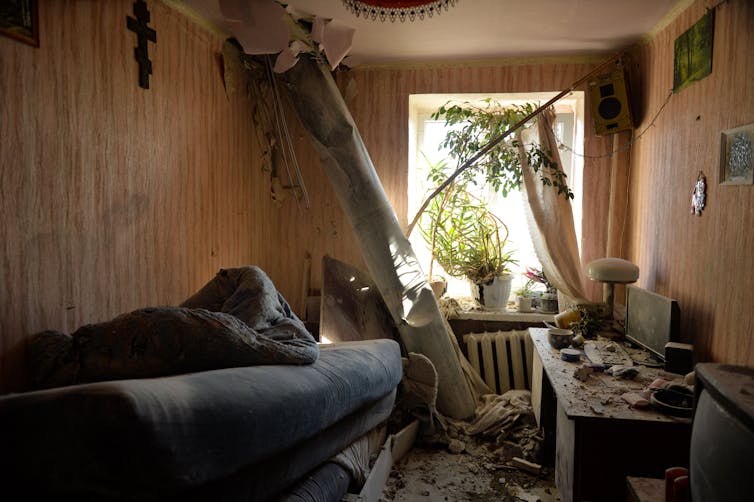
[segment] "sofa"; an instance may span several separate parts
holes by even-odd
[[[148,336],[130,337],[130,331],[154,312],[137,312],[136,320],[117,318],[101,325],[83,327],[67,339],[48,332],[38,338],[48,350],[32,350],[37,356],[39,390],[0,396],[0,492],[2,500],[275,500],[339,500],[352,481],[346,468],[330,459],[380,425],[390,416],[402,374],[401,349],[392,338],[313,346],[298,329],[298,320],[276,291],[275,322],[267,318],[253,328],[244,322],[243,338],[233,339],[233,348],[249,337],[263,340],[263,356],[278,342],[291,342],[312,361],[281,363],[252,357],[253,366],[235,362],[229,367],[207,368],[207,359],[222,361],[221,352],[205,341],[192,350],[189,337],[162,337],[171,310],[160,309],[158,328],[145,328]],[[243,294],[204,310],[195,297],[174,310],[184,323],[188,314],[199,308],[203,319],[215,311],[209,332],[231,307],[249,299]],[[230,298],[239,291],[243,273],[221,271],[213,282],[236,282],[223,289],[209,284],[210,296]],[[213,355],[192,368],[185,355],[204,350]],[[127,339],[128,343],[103,352],[104,341]],[[175,344],[180,344],[181,364],[171,368],[169,354],[177,354]],[[178,331],[197,334],[197,325],[179,325]],[[133,354],[134,340],[138,341],[137,362],[122,362]],[[257,279],[264,274],[253,268],[251,275]],[[282,332],[270,333],[271,328],[282,325]],[[171,340],[170,350],[165,348],[164,339]],[[107,368],[110,359],[116,370]],[[126,378],[131,371],[139,377]]]

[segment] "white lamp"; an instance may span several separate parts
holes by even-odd
[[[604,283],[603,290],[603,301],[607,306],[607,314],[611,320],[613,316],[614,296],[614,285],[632,283],[638,279],[639,275],[639,267],[631,262],[618,258],[602,258],[590,262],[587,266],[586,272],[589,279]]]

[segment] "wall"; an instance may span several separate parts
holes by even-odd
[[[675,39],[703,16],[710,2],[697,1],[638,51],[637,86],[641,98],[639,112],[643,118],[636,131],[648,130],[633,146],[631,155],[627,254],[641,269],[639,286],[679,300],[682,338],[694,344],[697,358],[737,364],[754,365],[754,185],[719,186],[720,135],[722,130],[754,123],[754,3],[748,0],[728,0],[716,8],[712,71],[711,75],[672,96],[652,126],[651,119],[663,105],[673,86],[673,52]],[[707,178],[707,205],[702,216],[692,216],[690,210],[692,188],[701,170]]]
[[[559,91],[567,88],[606,58],[548,58],[537,60],[515,60],[470,62],[462,64],[430,64],[411,66],[359,67],[337,75],[337,80],[387,194],[404,229],[411,215],[407,215],[408,132],[408,100],[411,93],[488,93]],[[320,261],[324,253],[364,268],[363,261],[346,220],[339,208],[329,183],[319,169],[319,159],[295,120],[291,123],[295,132],[297,152],[312,199],[313,210],[305,212],[289,206],[282,210],[289,213],[285,220],[295,222],[298,239],[286,241],[286,252],[300,258],[309,253],[312,258],[312,286],[321,286]],[[610,175],[610,159],[603,156],[613,147],[612,137],[595,137],[590,117],[585,124],[585,152],[589,157],[585,162],[583,191],[587,194],[583,217],[584,238],[582,242],[585,263],[605,254],[607,222],[604,217],[609,203]],[[591,282],[588,286],[590,298],[597,300],[602,298],[601,285]],[[291,266],[303,272],[302,258],[291,259]],[[586,118],[591,113],[586,102]],[[586,84],[578,89],[586,90]]]
[[[153,67],[149,90],[140,89],[133,52],[137,36],[126,29],[126,16],[133,15],[131,1],[40,1],[40,49],[0,36],[0,170],[2,230],[0,257],[0,392],[23,386],[23,352],[26,335],[49,328],[70,332],[82,324],[101,321],[138,307],[179,303],[207,281],[223,266],[256,263],[266,267],[270,233],[278,215],[269,201],[267,184],[259,168],[248,104],[242,97],[226,97],[219,58],[220,40],[160,2],[149,2],[151,25],[157,32],[157,44],[148,44]]]
[[[137,38],[125,28],[125,16],[133,14],[131,0],[44,2],[40,14],[41,48],[34,48],[0,36],[0,202],[2,249],[0,253],[0,392],[23,386],[23,346],[27,335],[47,328],[71,332],[84,323],[106,320],[122,312],[149,305],[176,304],[211,278],[218,268],[246,264],[262,265],[297,311],[302,313],[307,286],[321,287],[320,261],[324,253],[363,267],[358,246],[306,136],[294,118],[289,123],[311,199],[309,210],[291,199],[278,209],[269,202],[269,182],[262,174],[246,99],[225,93],[219,59],[220,39],[159,2],[149,2],[159,42],[149,47],[154,70],[149,91],[137,87],[137,66],[131,55]],[[719,130],[753,122],[754,17],[751,2],[730,0],[718,7],[713,75],[674,96],[656,122],[633,147],[629,170],[620,162],[612,233],[624,237],[610,249],[637,262],[642,270],[639,285],[680,300],[684,338],[696,344],[699,357],[754,364],[752,345],[754,271],[750,249],[754,249],[753,186],[717,186]],[[596,65],[596,60],[547,60],[362,68],[337,76],[387,194],[402,223],[406,223],[408,95],[414,93],[556,91],[565,88]],[[675,38],[704,14],[704,4],[698,2],[636,52],[633,73],[640,132],[646,128],[672,87],[672,45]],[[587,118],[583,262],[606,255],[611,160],[603,155],[628,141],[627,133],[605,138],[593,135],[591,121]],[[708,177],[708,207],[701,218],[689,215],[690,190],[700,168]],[[627,219],[623,215],[620,179],[630,182]],[[589,283],[590,298],[601,298],[600,285]],[[307,254],[311,259],[311,283],[307,277]]]
[[[717,9],[712,75],[672,97],[653,124],[652,120],[672,89],[673,41],[704,14],[706,3],[696,2],[647,42],[640,45],[627,61],[632,85],[632,105],[637,122],[635,131],[604,137],[594,136],[588,100],[586,110],[583,235],[582,240],[582,264],[606,255],[625,257],[639,264],[641,271],[637,285],[680,301],[682,340],[695,343],[697,359],[754,365],[754,263],[751,258],[754,247],[754,186],[718,186],[720,130],[754,122],[754,24],[751,1],[728,0]],[[338,81],[388,196],[404,226],[407,220],[408,95],[417,93],[560,91],[596,66],[595,61],[559,60],[554,58],[541,61],[517,60],[410,66],[360,67],[338,76]],[[322,254],[329,254],[363,267],[363,262],[351,232],[326,179],[321,176],[316,155],[294,120],[297,149],[312,196],[313,210],[283,208],[287,221],[297,222],[285,242],[294,277],[304,277],[303,255],[312,255],[312,286],[320,286],[319,265]],[[708,182],[708,206],[701,218],[690,216],[690,195],[699,170],[705,172]],[[593,301],[601,299],[601,285],[587,281],[588,295]],[[287,291],[301,293],[304,280],[290,280]],[[625,301],[624,288],[617,287],[617,301]],[[611,173],[615,185],[611,196]]]

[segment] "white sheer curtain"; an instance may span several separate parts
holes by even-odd
[[[570,200],[551,186],[546,186],[539,180],[539,176],[527,162],[523,146],[526,142],[539,141],[542,150],[551,152],[551,159],[559,165],[561,163],[556,140],[553,130],[555,111],[551,107],[538,115],[536,131],[526,131],[519,135],[519,147],[522,167],[523,189],[526,201],[524,209],[535,251],[542,265],[544,273],[559,293],[566,296],[566,303],[585,303],[583,274],[579,254]]]

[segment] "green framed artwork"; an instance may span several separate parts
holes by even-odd
[[[36,47],[39,47],[38,19],[38,0],[2,0],[0,3],[0,34],[7,36]]]
[[[695,24],[675,40],[674,49],[674,69],[673,90],[676,94],[694,82],[702,79],[711,73],[712,65],[712,51],[714,31],[714,10],[711,9]]]

